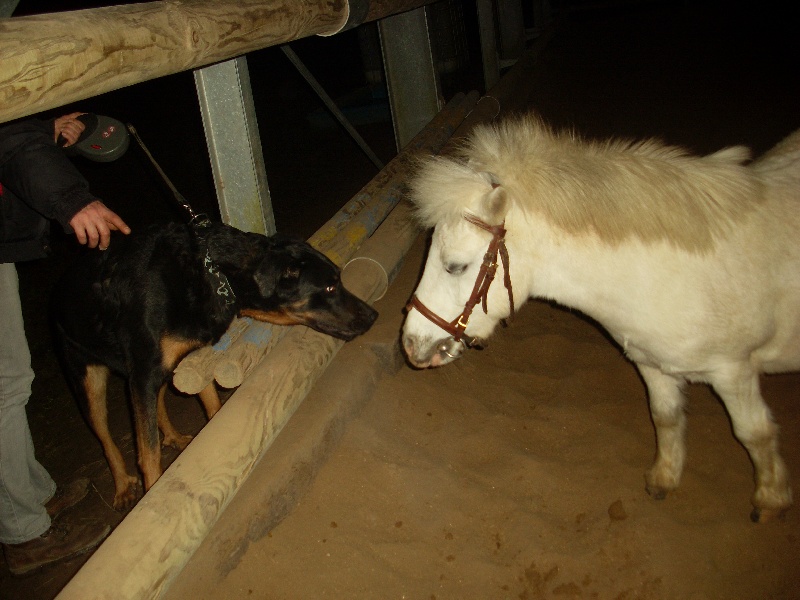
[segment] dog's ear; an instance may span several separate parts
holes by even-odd
[[[274,261],[267,257],[262,260],[254,274],[254,280],[258,288],[260,295],[265,298],[273,295],[277,287],[283,269],[278,265],[274,264]]]
[[[284,264],[275,264],[275,258],[266,257],[262,262],[255,274],[254,278],[257,285],[262,296],[267,297],[273,295],[278,289],[288,289],[296,287],[300,278],[301,272],[300,267],[294,263]]]

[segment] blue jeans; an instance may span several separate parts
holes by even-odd
[[[0,268],[0,355],[0,543],[13,544],[28,541],[46,532],[50,526],[50,519],[43,505],[55,494],[56,485],[46,470],[36,459],[26,413],[26,405],[31,393],[31,385],[34,375],[31,365],[31,358],[24,329],[17,272],[14,263],[1,263]]]

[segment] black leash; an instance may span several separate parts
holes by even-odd
[[[208,216],[202,213],[195,213],[191,206],[170,180],[147,148],[133,125],[129,123],[126,125],[128,130],[155,169],[171,191],[177,203],[187,214],[189,218],[188,223],[192,228],[205,251],[203,262],[203,268],[215,291],[215,298],[221,309],[235,303],[236,298],[228,279],[213,260],[206,239],[210,230],[212,223]]]

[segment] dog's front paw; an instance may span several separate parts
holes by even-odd
[[[134,506],[141,495],[141,487],[138,478],[132,476],[128,476],[122,486],[118,486],[116,490],[113,502],[113,508],[119,512],[126,512]]]

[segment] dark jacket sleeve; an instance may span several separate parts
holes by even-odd
[[[0,182],[34,210],[45,217],[58,221],[67,232],[72,232],[68,223],[77,212],[96,199],[90,192],[88,183],[53,139],[53,122],[31,119],[0,127]]]

